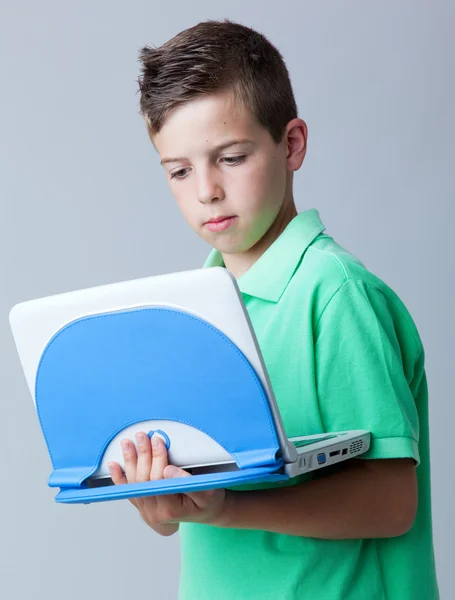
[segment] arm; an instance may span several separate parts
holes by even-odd
[[[256,529],[301,536],[329,539],[337,539],[399,536],[409,530],[415,517],[417,501],[417,487],[414,461],[409,459],[366,460],[352,459],[344,463],[340,471],[328,475],[328,470],[322,470],[316,479],[290,487],[246,492],[219,490],[153,497],[139,498],[130,500],[137,508],[145,522],[161,535],[171,535],[177,531],[179,522],[196,522],[227,528]],[[190,475],[176,467],[168,465],[166,448],[160,441],[152,453],[147,435],[142,433],[144,444],[140,445],[137,456],[132,444],[127,445],[125,452],[125,464],[126,476],[122,476],[119,464],[111,463],[111,472],[115,484],[152,479],[186,476]]]
[[[388,308],[388,299],[374,287],[355,281],[348,281],[332,298],[318,322],[315,347],[318,400],[325,431],[341,431],[351,429],[369,429],[375,435],[368,459],[352,459],[344,463],[336,473],[330,473],[329,467],[316,474],[317,479],[290,487],[247,492],[217,490],[143,499],[137,505],[145,521],[161,533],[161,524],[174,523],[169,532],[175,531],[179,522],[196,522],[232,528],[265,530],[300,536],[337,539],[399,536],[409,530],[415,518],[417,503],[417,486],[415,466],[419,459],[418,450],[419,423],[416,407],[404,367],[409,371],[410,359],[421,349],[407,345],[402,355],[393,317]],[[168,463],[164,445],[151,456],[150,444],[146,444],[146,450],[139,449],[139,458],[125,456],[126,478],[122,481],[120,468],[116,464],[113,474],[114,483],[189,475]],[[413,386],[424,380],[423,361],[410,365],[414,367]]]
[[[382,537],[398,536],[409,530],[415,518],[417,507],[417,482],[415,466],[419,459],[418,450],[419,424],[416,406],[409,383],[412,378],[414,390],[424,378],[422,349],[409,315],[393,307],[389,298],[375,286],[351,280],[344,283],[331,298],[318,318],[314,329],[316,386],[321,419],[325,431],[342,431],[352,429],[367,429],[374,434],[368,459],[352,459],[339,466],[338,472],[330,474],[329,467],[315,473],[317,478],[293,487],[247,492],[228,492],[224,510],[216,524],[222,527],[261,529],[295,535],[331,539]]]
[[[222,527],[249,529],[259,529],[291,535],[330,539],[394,537],[406,533],[411,527],[415,517],[417,505],[417,485],[414,460],[408,459],[361,460],[352,458],[339,472],[291,487],[247,492],[228,492],[223,511],[213,524]]]

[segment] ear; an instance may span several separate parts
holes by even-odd
[[[297,171],[301,166],[306,155],[308,131],[306,122],[299,118],[296,118],[289,122],[286,129],[287,151],[287,166],[289,171]]]

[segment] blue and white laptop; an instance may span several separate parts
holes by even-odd
[[[259,347],[235,278],[224,268],[214,267],[163,275],[94,287],[23,302],[14,306],[10,313],[10,323],[23,370],[37,411],[53,468],[47,485],[60,488],[55,501],[65,503],[85,503],[275,481],[280,481],[360,455],[368,450],[371,440],[369,431],[323,432],[318,435],[288,439],[286,435]],[[135,442],[134,434],[138,431],[161,436],[169,451],[169,462],[192,472],[191,477],[117,485],[113,486],[106,463],[114,460],[124,467],[120,441],[126,437]]]

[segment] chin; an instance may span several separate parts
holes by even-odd
[[[248,251],[252,247],[244,244],[234,243],[230,243],[222,240],[218,240],[218,243],[208,242],[221,253],[227,255],[236,255],[244,253]]]
[[[255,243],[245,243],[245,235],[242,240],[238,230],[231,233],[227,231],[226,232],[212,233],[206,231],[202,225],[197,233],[198,233],[201,238],[218,251],[223,254],[240,254],[249,250]]]

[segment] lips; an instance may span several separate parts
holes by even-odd
[[[233,218],[233,216],[221,216],[223,217],[219,217],[213,218],[205,222],[207,223],[204,224],[211,223],[218,223],[223,221],[227,219]]]
[[[213,218],[208,221],[204,224],[204,227],[211,232],[216,233],[225,231],[229,229],[236,221],[237,217],[232,215],[231,217],[219,217]]]

